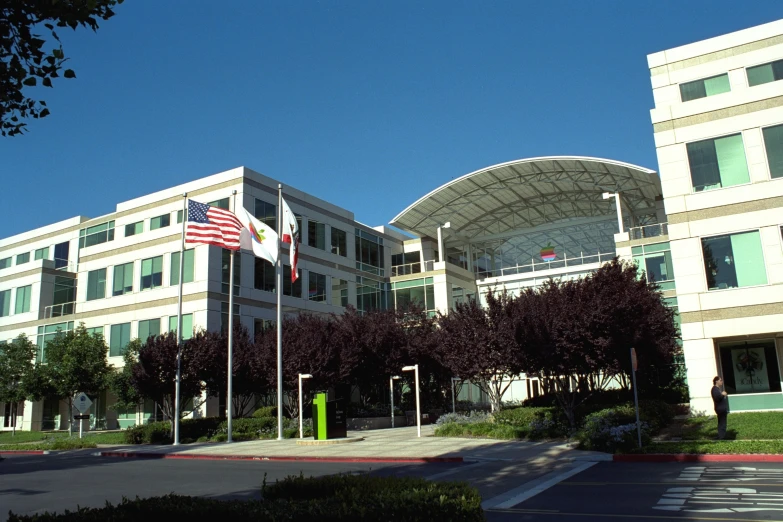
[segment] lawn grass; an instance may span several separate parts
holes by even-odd
[[[783,454],[783,440],[725,440],[721,441],[689,441],[667,442],[653,442],[640,449],[635,449],[629,453],[662,454]]]
[[[68,439],[68,432],[63,432],[17,431],[15,436],[10,432],[0,432],[0,446],[13,446],[22,445],[21,449],[26,449],[34,443],[38,443],[45,444],[52,441],[64,439]],[[85,440],[89,440],[92,444],[125,444],[124,436],[122,432],[87,432],[83,435]],[[74,433],[72,439],[78,439],[78,433]]]
[[[770,439],[779,440],[783,439],[783,412],[749,412],[745,413],[729,413],[727,423],[727,440],[747,440]],[[711,440],[717,438],[717,420],[715,416],[691,418],[687,420],[682,428],[682,440]]]

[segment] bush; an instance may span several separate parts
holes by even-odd
[[[87,439],[71,438],[64,437],[62,438],[57,438],[51,441],[49,445],[51,450],[70,450],[88,448],[96,448],[97,446],[95,442]]]
[[[632,405],[623,405],[602,410],[588,415],[582,428],[576,435],[583,449],[602,451],[613,453],[617,451],[627,451],[638,446],[638,438],[635,411]],[[650,439],[650,425],[646,422],[642,422],[642,443],[647,444]]]
[[[171,424],[167,421],[163,421],[133,426],[128,428],[123,432],[125,436],[125,442],[129,444],[168,444],[172,442],[171,435]]]
[[[563,417],[559,409],[552,407],[521,407],[503,410],[494,415],[495,423],[507,425],[525,430],[528,436],[533,439],[548,438],[560,438],[566,436],[568,432],[568,423]]]
[[[277,407],[273,405],[274,406],[266,406],[256,409],[252,416],[255,418],[259,418],[270,417],[277,418]]]
[[[676,413],[676,407],[659,400],[639,400],[640,419],[648,423],[652,432],[657,433],[672,422]]]
[[[147,519],[160,519],[172,522],[213,522],[217,520],[230,520],[236,522],[310,521],[331,522],[365,520],[416,522],[429,522],[433,520],[449,520],[457,522],[477,522],[485,520],[478,491],[464,483],[432,482],[418,478],[351,476],[333,476],[320,478],[291,477],[263,488],[264,501],[222,501],[205,498],[174,495],[133,500],[125,499],[115,507],[108,503],[102,508],[81,508],[75,512],[59,514],[9,515],[9,522],[102,522],[108,520],[116,522],[128,522]]]
[[[479,411],[472,411],[466,414],[458,413],[448,413],[440,416],[436,422],[437,427],[449,423],[464,424],[468,424],[480,422],[490,422],[492,418],[492,415],[488,413]]]
[[[488,413],[491,411],[491,405],[487,403],[481,403],[461,400],[456,402],[456,411],[459,413],[467,413],[473,411],[480,411]]]

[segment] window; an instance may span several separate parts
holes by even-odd
[[[276,205],[257,199],[255,199],[254,210],[254,216],[261,221],[276,231]]]
[[[763,285],[767,284],[767,279],[759,230],[742,233],[702,238],[702,243],[707,283],[709,290]]]
[[[125,349],[130,340],[130,323],[122,323],[124,324],[112,325],[110,333],[109,355],[113,357],[124,355]]]
[[[26,263],[30,261],[30,256],[29,252],[25,253],[19,254],[16,257],[16,265],[18,265]]]
[[[260,290],[271,292],[275,292],[275,266],[268,261],[261,258],[255,257],[254,276],[254,288]]]
[[[10,315],[11,305],[10,306],[11,298],[11,290],[6,290],[0,291],[0,317],[5,317]]]
[[[762,129],[763,136],[771,178],[778,178],[783,177],[783,124],[777,126]]]
[[[747,68],[748,85],[751,87],[783,79],[783,59],[770,63]]]
[[[226,302],[221,302],[221,331],[227,331],[229,318],[228,312],[228,308],[229,304]],[[234,312],[233,323],[232,327],[236,328],[235,327],[240,324],[240,308],[238,304],[234,304]]]
[[[432,277],[395,283],[392,286],[394,296],[396,309],[404,309],[412,305],[421,307],[425,310],[434,312],[436,309],[434,299],[434,281]]]
[[[295,282],[292,285],[291,276],[291,267],[288,265],[283,265],[283,295],[291,296],[301,298],[302,296],[302,286],[301,269],[298,269],[298,276]]]
[[[222,273],[222,282],[221,293],[228,294],[229,290],[230,264],[229,266],[231,256],[229,250],[223,248],[222,253],[221,265]],[[241,254],[236,253],[234,257],[234,295],[238,296],[240,292],[241,270]]]
[[[12,257],[7,257],[9,258],[0,259],[0,269],[3,269],[11,267],[11,263]]]
[[[356,241],[355,245],[356,261],[356,268],[363,271],[370,272],[376,275],[384,276],[384,248],[381,238],[360,230],[356,228]]]
[[[369,279],[357,276],[357,310],[361,312],[366,312],[372,309],[387,309],[388,287],[384,283]]]
[[[83,248],[92,246],[114,240],[114,221],[107,222],[80,230],[79,244],[79,248]]]
[[[132,262],[121,265],[114,266],[113,283],[113,290],[112,295],[117,296],[133,292],[133,262]]]
[[[176,220],[177,224],[181,224],[182,222],[183,211],[182,210],[178,210],[177,212],[177,216]],[[187,210],[185,210],[185,216],[187,216]]]
[[[672,290],[675,288],[673,268],[671,257],[670,246],[668,242],[653,244],[632,247],[633,258],[639,271],[643,271],[648,282],[653,282],[657,284],[661,290]]]
[[[102,338],[104,334],[104,328],[103,326],[100,326],[96,327],[86,328],[87,333],[95,337],[99,336]]]
[[[88,272],[87,293],[86,301],[88,301],[105,298],[106,294],[106,268],[96,270]]]
[[[192,314],[182,314],[183,341],[191,338],[193,334],[193,318]],[[177,332],[177,316],[170,316],[169,319],[169,332]]]
[[[162,270],[163,256],[156,256],[156,257],[143,260],[141,264],[141,277],[140,290],[153,289],[162,286]]]
[[[35,260],[48,259],[49,257],[49,247],[46,247],[35,250],[34,257]]]
[[[332,299],[331,304],[337,306],[348,307],[348,281],[341,279],[332,277]]]
[[[741,133],[729,136],[686,144],[693,188],[696,192],[748,183],[750,180]]]
[[[42,363],[46,362],[45,355],[45,345],[59,333],[65,334],[73,330],[74,323],[71,321],[38,327],[38,332],[36,344],[38,345],[37,361]]]
[[[685,102],[731,91],[728,74],[724,74],[713,77],[686,83],[680,84],[681,100]]]
[[[326,302],[326,277],[327,276],[310,271],[309,273],[308,288],[308,299],[313,301]]]
[[[325,224],[312,220],[308,220],[308,245],[322,250],[326,250],[325,233],[326,228]]]
[[[59,244],[55,245],[54,250],[54,257],[55,269],[64,268],[68,266],[69,256],[69,250],[70,242],[64,242]]]
[[[150,223],[150,231],[155,230],[161,228],[168,227],[170,224],[170,214],[166,214],[151,218]]]
[[[145,320],[139,321],[138,326],[138,337],[142,343],[146,343],[149,337],[155,337],[160,335],[160,319],[152,319],[150,320]],[[176,330],[176,324],[175,327]]]
[[[719,343],[719,350],[722,375],[727,393],[734,394],[781,392],[781,379],[774,339]]]
[[[71,306],[59,308],[63,314],[68,313],[73,313],[73,304],[76,300],[77,280],[71,277],[55,276],[54,282],[53,305],[61,305],[68,304]]]
[[[194,281],[194,249],[189,249],[184,251],[183,283],[189,283]],[[179,285],[180,260],[180,252],[174,252],[171,254],[170,273],[170,285]]]
[[[229,210],[229,198],[227,197],[225,198],[207,203],[207,205],[227,210]]]
[[[125,237],[129,237],[143,232],[143,220],[135,223],[125,225]]]
[[[332,227],[331,228],[331,253],[343,256],[347,256],[347,236],[345,231]]]
[[[29,312],[30,310],[31,294],[32,286],[28,285],[23,287],[18,287],[16,290],[15,313],[17,314]]]

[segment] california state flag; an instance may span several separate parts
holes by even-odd
[[[283,243],[287,243],[291,245],[290,249],[291,269],[292,270],[291,279],[292,283],[296,281],[298,277],[297,273],[298,257],[298,249],[300,238],[299,230],[295,215],[282,197],[281,198],[282,214],[281,239]]]
[[[279,253],[279,247],[278,234],[270,227],[249,214],[246,209],[241,209],[244,211],[244,215],[240,217],[244,227],[240,235],[240,248],[252,251],[256,257],[260,257],[275,265],[277,261]]]

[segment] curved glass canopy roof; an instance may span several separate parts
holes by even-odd
[[[612,160],[577,156],[551,156],[517,160],[480,169],[445,184],[419,199],[394,218],[389,224],[420,237],[435,237],[439,226],[450,221],[449,242],[475,243],[491,240],[502,240],[513,235],[536,231],[558,223],[576,226],[605,221],[616,216],[614,198],[605,201],[602,196],[603,192],[621,193],[623,214],[632,226],[654,218],[656,211],[655,201],[661,197],[660,181],[655,171],[634,165]]]

